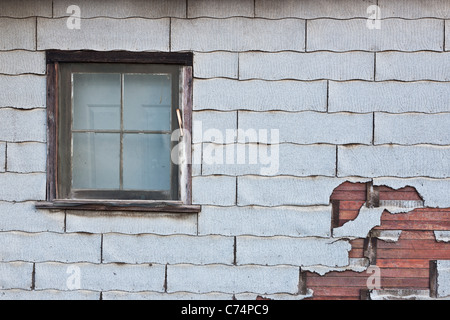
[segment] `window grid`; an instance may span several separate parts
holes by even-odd
[[[72,95],[71,104],[71,115],[72,113],[71,122],[71,141],[72,159],[73,157],[73,133],[103,133],[120,134],[120,144],[119,179],[119,190],[124,190],[124,142],[123,144],[125,134],[160,134],[171,135],[173,131],[159,130],[128,130],[124,128],[124,107],[125,85],[125,75],[131,75],[136,73],[120,73],[120,86],[121,90],[120,105],[120,130],[85,129],[73,129],[74,115],[74,106],[75,108],[74,99],[74,74],[90,74],[92,73],[75,72],[71,74],[71,97]],[[171,74],[157,73],[147,73],[153,75],[165,75],[169,76]],[[73,176],[73,162],[71,168],[71,176]],[[170,118],[170,123],[172,123],[172,119]],[[171,113],[171,118],[172,118],[172,111]],[[72,181],[73,184],[73,178]]]

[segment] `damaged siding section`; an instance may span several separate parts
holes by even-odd
[[[20,5],[11,0],[3,0],[0,4],[0,241],[5,244],[0,250],[0,299],[445,299],[450,297],[450,234],[450,86],[449,82],[450,8],[448,3],[398,0],[317,1],[227,0],[104,1],[26,0]],[[46,199],[46,49],[151,52],[194,51],[193,108],[193,203],[203,206],[199,214],[54,211],[35,209],[34,202]],[[69,5],[78,5],[81,12],[80,30],[66,28]],[[367,7],[377,4],[381,12],[380,29],[367,28]],[[381,283],[371,282],[377,274]]]
[[[446,289],[448,284],[446,264],[450,259],[448,242],[443,241],[450,225],[450,209],[418,207],[410,207],[411,203],[419,204],[424,202],[412,186],[396,190],[386,187],[375,187],[371,184],[355,184],[345,183],[333,191],[332,200],[334,208],[333,237],[349,239],[352,246],[348,256],[354,261],[358,259],[366,264],[361,268],[321,269],[305,268],[307,285],[314,293],[312,299],[336,299],[411,300],[448,299]],[[371,208],[367,207],[367,197],[374,191],[380,205]],[[439,293],[439,282],[443,289]],[[383,202],[391,205],[382,207]],[[439,277],[438,265],[442,271]]]

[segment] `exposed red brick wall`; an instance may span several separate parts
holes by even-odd
[[[338,210],[338,217],[337,221],[334,221],[334,227],[338,227],[341,226],[347,222],[354,219],[358,216],[359,210],[366,202],[366,184],[360,183],[354,183],[346,182],[336,188],[331,196],[331,200],[333,204]]]
[[[436,242],[433,230],[450,230],[450,209],[435,209],[423,208],[406,213],[394,214],[384,211],[381,218],[381,225],[373,229],[384,230],[403,230],[398,242],[387,242],[377,239],[373,241],[376,259],[374,264],[380,268],[381,274],[381,289],[430,289],[430,261],[437,260],[450,260],[450,243]],[[323,276],[310,272],[306,272],[306,287],[314,291],[313,300],[350,299],[356,300],[361,298],[361,290],[367,290],[367,280],[373,274],[365,272],[344,271],[346,272],[330,272]],[[347,182],[336,189],[331,197],[334,208],[334,227],[341,226],[347,222],[356,218],[360,208],[366,202],[366,185],[359,183],[352,184]],[[378,187],[380,200],[422,200],[414,188],[409,187],[398,190],[394,190],[386,187]],[[349,254],[349,258],[363,258],[365,249],[369,239],[357,239],[351,241],[352,249]]]

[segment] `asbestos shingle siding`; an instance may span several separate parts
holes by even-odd
[[[450,5],[448,1],[378,0],[382,18],[380,31],[367,28],[367,8],[378,1],[287,0],[225,1],[184,0],[150,1],[77,1],[81,11],[81,30],[71,30],[66,27],[68,7],[73,1],[27,0],[21,5],[11,0],[3,0],[0,6],[0,243],[7,244],[0,249],[0,299],[75,299],[178,298],[239,298],[267,294],[275,298],[304,298],[299,289],[301,267],[344,267],[348,265],[349,241],[331,238],[331,192],[344,181],[377,182],[405,186],[410,182],[420,189],[426,204],[441,206],[448,203],[450,172],[449,164],[450,85],[449,81]],[[194,132],[193,201],[204,206],[201,213],[180,216],[167,214],[91,213],[37,210],[32,203],[46,198],[46,86],[45,53],[47,49],[69,50],[194,52]],[[279,129],[280,171],[262,175],[258,165],[223,165],[204,163],[206,153],[222,147],[204,132],[214,128],[225,135],[226,130]],[[85,279],[78,291],[69,291],[66,280],[77,267]],[[245,137],[241,132],[226,144],[267,143],[261,136]],[[439,279],[448,279],[448,266],[441,263]],[[440,287],[439,295],[448,295],[448,283]]]

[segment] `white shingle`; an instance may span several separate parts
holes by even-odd
[[[351,249],[351,245],[346,241],[336,241],[336,239],[331,239],[307,238],[303,239],[287,237],[261,237],[246,236],[242,237],[237,237],[236,252],[237,259],[237,264],[276,265],[286,265],[307,266],[318,265],[336,267],[341,267],[349,264],[349,257],[348,253]]]
[[[278,293],[298,293],[299,273],[299,268],[291,266],[279,266],[275,267],[257,266],[235,266],[213,265],[204,266],[184,265],[169,265],[167,271],[167,289],[169,293],[184,291],[198,293],[220,292],[229,293],[257,292],[261,294]]]
[[[87,262],[100,263],[101,251],[101,235],[75,234],[63,234],[46,232],[42,233],[6,232],[0,232],[0,242],[8,245],[3,246],[0,256],[0,261],[18,261],[41,262],[51,261],[60,262]]]
[[[15,51],[0,52],[0,74],[16,75],[29,73],[34,74],[45,74],[46,70],[46,65],[45,52],[35,52],[19,50],[13,50]]]
[[[8,143],[7,156],[7,161],[8,165],[7,170],[9,172],[23,173],[38,172],[46,172],[47,149],[47,145],[44,143],[30,142],[25,143]]]
[[[204,264],[211,264],[215,263],[224,264],[233,264],[233,250],[234,240],[232,237],[214,236],[197,236],[175,235],[170,236],[144,235],[137,236],[131,235],[108,234],[103,236],[103,262],[107,263],[111,262],[128,263],[134,264],[139,263],[146,263],[177,264],[181,263]]]
[[[182,51],[187,50],[208,52],[221,50],[228,51],[245,51],[250,50],[273,51],[293,50],[294,51],[304,51],[305,47],[305,21],[297,19],[269,20],[263,19],[239,18],[215,19],[207,18],[187,19],[172,19],[171,28],[171,41],[172,51]]]
[[[415,0],[398,0],[394,1],[386,0],[378,0],[378,4],[383,18],[394,17],[399,17],[408,19],[429,18],[437,18],[446,19],[450,18],[450,3],[446,0],[435,0],[431,1]]]
[[[315,145],[305,146],[290,144],[273,144],[269,145],[245,144],[234,144],[222,145],[206,143],[203,144],[202,175],[209,175],[217,174],[230,175],[252,175],[273,176],[280,175],[303,176],[334,176],[336,168],[336,147],[331,145]]]
[[[36,40],[35,36],[36,30],[36,18],[17,19],[9,18],[0,18],[0,28],[1,32],[0,39],[0,50],[13,50],[20,49],[31,50],[35,50],[36,44]]]
[[[237,112],[235,111],[228,112],[214,111],[198,111],[194,112],[192,117],[193,127],[193,133],[192,135],[193,143],[209,142],[224,143],[231,143],[236,141],[237,121]],[[227,130],[228,132],[228,140],[227,137]]]
[[[60,232],[64,232],[64,222],[65,216],[63,211],[49,211],[36,209],[34,201],[26,202],[1,202],[0,204],[0,221],[1,219],[0,231],[13,231],[36,232],[44,232],[49,231]]]
[[[255,3],[256,16],[273,19],[279,19],[289,17],[294,17],[306,19],[311,19],[327,17],[341,19],[346,19],[358,17],[367,17],[366,11],[368,6],[376,4],[376,0],[339,1],[321,0],[304,0],[300,1],[292,0],[279,0],[275,1],[271,0],[256,0]]]
[[[93,264],[85,263],[81,264],[37,263],[35,273],[35,285],[37,290],[55,289],[63,291],[80,290],[106,291],[113,290],[120,290],[132,292],[143,291],[155,291],[164,292],[165,265],[151,265],[147,264],[143,265]]]
[[[192,203],[197,204],[225,206],[231,206],[236,204],[236,177],[224,176],[200,176],[192,178]]]
[[[238,178],[238,205],[243,206],[256,205],[274,207],[274,206],[293,205],[305,206],[318,205],[329,205],[330,201],[330,196],[335,188],[341,184],[346,180],[338,178],[318,177],[299,178],[297,177],[270,177],[244,176]]]
[[[383,111],[393,113],[416,112],[431,113],[446,112],[450,112],[450,83],[424,82],[415,82],[411,83],[397,82],[366,82],[362,81],[340,82],[330,81],[329,88],[329,111],[333,112],[346,111],[364,113],[369,112]]]
[[[198,300],[233,300],[233,294],[215,293],[198,294],[186,292],[165,293],[155,292],[142,292],[134,293],[136,292],[113,291],[109,291],[107,292],[103,292],[102,296],[103,300],[128,300],[135,301],[172,300]]]
[[[24,300],[31,300],[42,301],[55,300],[59,301],[64,300],[70,301],[79,300],[100,300],[100,292],[88,291],[83,290],[73,291],[44,290],[37,291],[23,290],[0,290],[0,300],[9,300],[13,301],[17,300],[21,301]]]
[[[406,145],[419,144],[425,144],[450,145],[450,132],[449,128],[450,118],[450,113],[430,114],[415,113],[399,114],[375,113],[375,131],[374,140],[375,144],[386,144],[390,143]]]
[[[423,80],[450,81],[450,53],[440,52],[416,52],[412,53],[390,52],[384,52],[376,54],[376,81],[391,80],[412,81]]]
[[[183,215],[163,214],[140,214],[135,212],[131,215],[125,212],[106,212],[96,211],[96,216],[87,216],[85,212],[75,211],[68,211],[66,218],[66,232],[110,233],[137,234],[151,233],[165,235],[174,234],[196,234],[197,228],[197,216],[192,214]]]
[[[220,77],[231,78],[237,79],[238,75],[238,53],[226,52],[221,52],[201,53],[199,52],[194,54],[194,78],[216,78]]]
[[[341,80],[350,80],[354,79],[369,80],[373,80],[374,74],[374,54],[366,52],[336,53],[328,52],[298,53],[291,52],[271,53],[247,52],[249,53],[239,53],[239,76],[240,80],[251,79],[280,80],[285,79],[310,80],[324,79]]]
[[[446,51],[450,51],[450,31],[449,33],[450,25],[450,20],[446,20],[445,23],[445,49]]]
[[[373,118],[372,114],[332,113],[334,114],[315,112],[300,112],[296,113],[282,112],[255,112],[239,111],[239,127],[240,131],[239,142],[262,142],[261,135],[250,135],[252,131],[264,129],[268,130],[275,129],[279,129],[279,135],[280,143],[288,142],[302,144],[328,143],[333,144],[372,144],[372,126]]]
[[[38,29],[37,34],[38,50],[54,49],[67,50],[79,50],[86,49],[102,51],[115,50],[142,51],[169,51],[169,19],[167,18],[153,20],[138,18],[123,19],[103,18],[82,19],[80,29],[76,29],[72,30],[67,27],[67,19],[63,18],[55,19],[38,18]]]
[[[20,110],[8,108],[0,108],[0,140],[15,142],[31,141],[46,142],[46,109]]]
[[[307,28],[307,51],[325,50],[338,51],[349,51],[353,50],[376,51],[392,50],[407,51],[417,51],[421,50],[442,51],[443,47],[444,29],[442,20],[432,19],[409,20],[397,19],[391,19],[381,20],[381,29],[370,29],[366,27],[367,19],[338,20],[330,19],[318,19],[308,21]]]
[[[236,16],[243,17],[254,17],[254,0],[229,0],[225,1],[221,0],[190,0],[188,3],[188,18],[207,17],[221,18],[236,17]]]
[[[281,235],[302,237],[311,236],[326,237],[330,236],[331,214],[331,206],[311,207],[284,207],[270,208],[250,206],[248,207],[223,207],[203,206],[202,211],[199,215],[199,234],[218,234],[230,236],[242,235],[271,236]]]
[[[32,285],[32,279],[33,265],[32,263],[18,262],[12,262],[8,263],[0,263],[0,290],[15,289],[30,289]],[[0,293],[0,300],[2,300],[2,297]]]
[[[128,2],[113,0],[104,0],[100,1],[80,0],[75,1],[69,0],[59,0],[54,2],[54,17],[56,18],[69,16],[68,7],[72,5],[77,5],[80,9],[81,17],[85,18],[102,17],[121,18],[139,17],[148,18],[177,17],[184,18],[186,15],[186,0],[168,0],[164,1],[156,0],[133,0],[132,2]]]
[[[210,109],[226,111],[242,109],[260,111],[276,110],[295,111],[313,110],[314,111],[326,111],[327,95],[327,85],[326,81],[303,82],[286,80],[282,81],[267,81],[257,80],[241,81],[226,79],[212,79],[208,80],[194,80],[194,109],[199,110]]]
[[[9,201],[19,201],[44,200],[46,193],[46,173],[40,173],[18,174],[16,173],[0,173],[0,200]]]
[[[438,297],[446,297],[450,296],[450,261],[448,260],[438,260],[437,263],[437,291]]]
[[[5,75],[0,75],[0,86],[2,89],[0,92],[0,107],[12,107],[24,109],[41,108],[46,107],[46,80],[45,76],[29,75],[9,76]]]
[[[0,142],[0,172],[5,172],[6,168],[6,143],[2,142]]]
[[[192,144],[191,154],[192,160],[191,168],[192,172],[192,176],[200,176],[201,174],[202,165],[201,161],[202,155],[202,146],[201,142],[196,144]]]
[[[6,17],[19,18],[24,18],[36,16],[45,17],[52,17],[52,0],[22,0],[19,4],[14,0],[2,0],[0,3],[0,16]]]
[[[338,176],[342,177],[349,176],[376,177],[419,177],[446,178],[450,177],[450,147],[424,146],[384,146],[340,146],[338,152]]]

